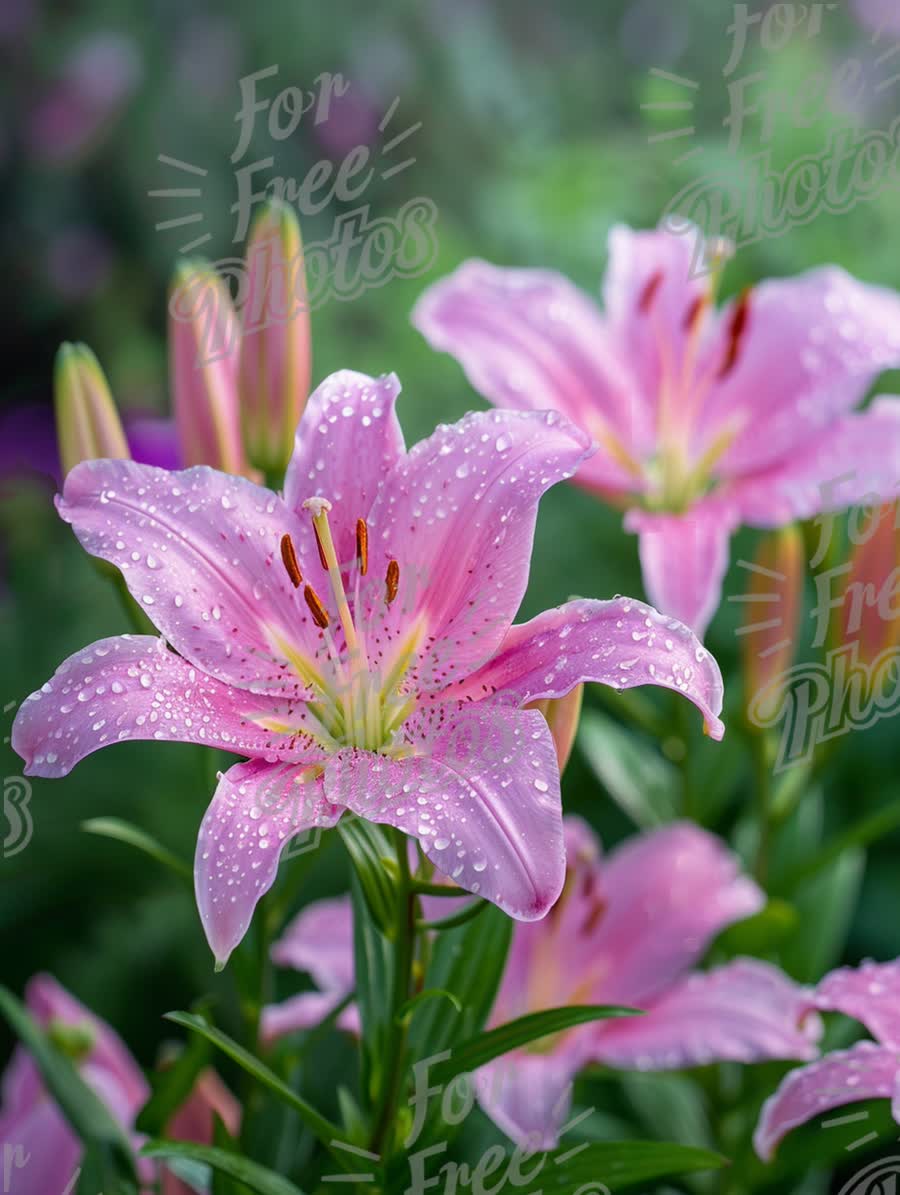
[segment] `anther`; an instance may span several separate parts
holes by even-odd
[[[398,562],[393,559],[388,563],[386,577],[386,601],[389,606],[395,599],[398,592],[400,571]]]
[[[312,615],[314,621],[319,628],[325,629],[329,626],[330,620],[328,614],[317,595],[310,585],[307,584],[304,589],[304,597]]]
[[[641,293],[638,303],[639,310],[643,313],[647,313],[664,278],[663,271],[658,271],[653,274],[644,287]]]
[[[281,554],[285,569],[294,587],[298,588],[303,580],[292,539],[289,534],[284,534],[281,539]]]
[[[356,544],[357,558],[360,574],[365,576],[368,569],[368,536],[367,525],[364,519],[358,518],[356,526]]]
[[[750,288],[746,288],[742,293],[736,304],[731,316],[727,333],[728,337],[728,343],[726,355],[718,375],[720,380],[729,374],[735,366],[746,334],[749,320],[750,298]]]

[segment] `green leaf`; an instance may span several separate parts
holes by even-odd
[[[355,874],[351,881],[351,897],[353,908],[354,958],[357,999],[362,1030],[362,1064],[361,1087],[364,1100],[374,1096],[380,1082],[380,1073],[385,1061],[390,1015],[390,997],[393,968],[393,947],[374,922],[362,892],[362,884]]]
[[[866,846],[880,839],[900,826],[900,801],[892,804],[870,816],[857,822],[829,842],[810,859],[787,874],[779,886],[782,891],[791,893],[802,884],[818,875],[850,848]]]
[[[121,819],[109,817],[103,817],[86,820],[80,827],[86,832],[105,837],[130,845],[169,869],[189,884],[193,885],[193,876],[191,867],[141,829]]]
[[[292,1090],[270,1069],[231,1038],[198,1016],[183,1012],[167,1013],[165,1019],[199,1034],[237,1063],[245,1071],[295,1111],[306,1126],[339,1160],[343,1167],[347,1160],[333,1149],[333,1142],[344,1140],[341,1131]]]
[[[783,948],[781,960],[786,970],[795,978],[802,982],[814,983],[839,960],[855,910],[864,873],[865,852],[858,847],[846,851],[804,885],[795,895],[794,900],[798,913],[798,931]]]
[[[563,1147],[542,1156],[522,1160],[519,1174],[510,1175],[510,1181],[524,1178],[528,1191],[539,1191],[544,1195],[601,1195],[605,1190],[614,1195],[634,1186],[680,1175],[723,1168],[729,1160],[719,1154],[696,1147],[656,1141],[625,1141]],[[477,1190],[473,1182],[464,1186],[463,1190]],[[473,1178],[483,1179],[476,1168]],[[490,1174],[504,1173],[501,1167]],[[493,1189],[500,1189],[495,1182]]]
[[[258,1164],[236,1154],[211,1146],[178,1142],[154,1141],[144,1147],[141,1152],[142,1156],[154,1159],[184,1159],[200,1162],[225,1175],[242,1183],[258,1195],[303,1195],[302,1191],[292,1183],[278,1174]]]
[[[714,1137],[703,1091],[697,1082],[684,1074],[625,1072],[619,1078],[628,1101],[637,1114],[642,1129],[662,1137],[707,1148],[714,1146]]]
[[[173,1116],[189,1096],[199,1075],[209,1059],[209,1044],[203,1037],[195,1036],[190,1038],[187,1046],[170,1065],[165,1066],[152,1079],[152,1095],[138,1115],[135,1126],[141,1132],[149,1136],[156,1136],[162,1133]]]
[[[416,1017],[410,1029],[410,1039],[415,1055],[421,1058],[433,1056],[449,1049],[457,1042],[478,1033],[487,1021],[504,971],[513,927],[513,921],[495,906],[491,906],[475,920],[463,926],[443,932],[437,939],[425,981],[427,987],[451,992],[461,1001],[462,1013],[455,1013],[439,1003],[423,1008]]]
[[[450,1057],[435,1065],[430,1072],[430,1080],[438,1086],[447,1084],[458,1075],[471,1073],[492,1060],[508,1052],[575,1026],[598,1020],[640,1015],[638,1010],[615,1006],[586,1005],[561,1007],[526,1015],[466,1041],[452,1050]]]
[[[779,945],[797,929],[800,923],[797,911],[791,904],[779,899],[772,899],[758,913],[727,928],[716,938],[715,949],[722,950],[728,958],[744,955],[763,955],[770,952]]]
[[[92,1165],[102,1176],[106,1186],[99,1188],[111,1194],[132,1190],[135,1175],[132,1152],[125,1132],[91,1088],[82,1080],[73,1062],[52,1044],[48,1036],[34,1021],[23,1004],[5,987],[0,986],[0,1010],[33,1059],[49,1091],[75,1133],[88,1149]]]
[[[616,803],[641,829],[649,829],[669,822],[677,815],[672,795],[679,791],[679,781],[676,769],[649,743],[596,710],[587,710],[582,715],[578,735],[579,746],[593,771]]]
[[[338,829],[352,863],[372,919],[384,934],[389,934],[393,930],[395,907],[395,880],[396,864],[394,849],[380,828],[359,818],[351,818],[339,823]]]
[[[115,1161],[106,1147],[98,1145],[88,1145],[82,1156],[77,1169],[67,1185],[58,1195],[69,1195],[73,1191],[78,1195],[137,1195],[137,1188],[131,1180],[123,1177],[117,1169]]]
[[[422,991],[404,1003],[396,1014],[396,1019],[401,1022],[406,1018],[411,1016],[423,1003],[439,998],[449,1001],[458,1014],[462,1012],[462,1005],[459,999],[452,993],[444,989],[434,989],[430,988]]]
[[[480,898],[469,904],[463,909],[457,913],[436,921],[426,922],[420,922],[416,925],[418,930],[441,932],[463,925],[472,920],[490,907],[490,902]]]

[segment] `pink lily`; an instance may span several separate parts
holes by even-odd
[[[44,1086],[40,1073],[24,1047],[18,1046],[3,1076],[0,1115],[0,1140],[7,1146],[10,1195],[41,1195],[73,1189],[82,1154],[82,1146]],[[26,988],[26,1005],[31,1015],[75,1062],[82,1079],[91,1087],[116,1120],[130,1133],[136,1116],[150,1096],[150,1088],[130,1052],[113,1029],[91,1012],[47,974],[32,977]],[[213,1137],[213,1110],[221,1117],[231,1133],[239,1131],[240,1107],[215,1073],[209,1070],[201,1075],[184,1104],[177,1110],[167,1129],[168,1135],[182,1140],[211,1144]],[[161,1173],[163,1195],[189,1195],[191,1189],[164,1168]],[[140,1162],[140,1176],[149,1191],[158,1176],[155,1164]],[[141,1139],[134,1137],[135,1148]]]
[[[263,1040],[269,1043],[288,1033],[316,1026],[350,994],[355,986],[352,907],[348,896],[316,901],[303,909],[293,920],[272,948],[271,957],[277,965],[307,972],[318,985],[319,991],[301,993],[282,1002],[262,1009],[261,1028]],[[357,1007],[352,1003],[340,1013],[337,1020],[338,1027],[354,1034],[360,1034],[360,1022]]]
[[[603,312],[564,277],[549,271],[502,269],[474,259],[428,290],[415,308],[412,320],[433,346],[457,356],[473,386],[495,405],[520,409],[557,409],[594,436],[602,450],[583,463],[576,479],[582,486],[627,509],[625,528],[638,533],[645,588],[654,605],[703,633],[718,605],[731,532],[741,524],[770,528],[858,502],[892,499],[900,481],[900,401],[881,397],[862,413],[853,411],[879,373],[900,363],[900,296],[858,282],[836,267],[818,269],[792,279],[768,281],[716,311],[715,284],[721,269],[697,278],[692,272],[698,230],[680,236],[665,230],[639,232],[617,225],[610,234]]]
[[[573,1078],[591,1062],[621,1069],[660,1070],[686,1068],[718,1061],[754,1062],[770,1059],[813,1059],[819,1026],[815,1018],[806,1018],[812,997],[771,965],[744,958],[705,973],[693,969],[719,930],[757,912],[765,896],[718,839],[689,823],[677,823],[631,840],[603,862],[594,832],[578,818],[566,818],[567,878],[562,894],[544,921],[516,926],[503,982],[490,1018],[493,1026],[545,1008],[574,1004],[615,1003],[646,1010],[644,1016],[589,1024],[505,1056],[475,1073],[475,1089],[483,1109],[515,1142],[534,1148],[553,1148],[567,1115]],[[353,986],[349,899],[312,904],[296,919],[279,946],[277,961],[310,972],[326,992],[302,995],[265,1011],[269,1039],[316,1024]]]
[[[866,962],[857,968],[842,968],[827,974],[815,991],[814,1007],[820,1010],[840,1012],[863,1023],[875,1040],[862,1040],[845,1050],[832,1051],[819,1060],[790,1072],[763,1106],[754,1137],[755,1152],[764,1160],[771,1159],[781,1139],[790,1131],[822,1113],[855,1102],[876,1098],[890,1099],[893,1118],[900,1124],[900,959],[889,963]]]
[[[30,774],[58,778],[99,747],[127,739],[168,739],[217,746],[251,758],[224,773],[200,830],[195,866],[197,901],[208,940],[221,966],[247,930],[255,905],[273,882],[286,840],[312,826],[334,826],[346,809],[415,837],[440,871],[521,919],[541,918],[556,900],[565,875],[557,756],[547,722],[527,702],[562,696],[584,680],[625,688],[652,683],[680,692],[699,706],[712,737],[721,738],[722,681],[716,663],[687,628],[632,599],[572,601],[517,627],[511,624],[526,587],[538,500],[547,487],[571,475],[591,449],[587,437],[557,413],[481,412],[438,430],[407,453],[394,409],[400,383],[343,371],[326,380],[311,397],[301,420],[282,495],[203,466],[175,474],[125,461],[88,461],[69,473],[58,507],[87,550],[114,564],[164,639],[125,636],[103,640],[72,656],[18,712],[12,739]]]

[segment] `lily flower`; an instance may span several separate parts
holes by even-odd
[[[809,1065],[792,1070],[763,1106],[754,1137],[755,1150],[762,1160],[771,1159],[780,1141],[788,1132],[826,1111],[860,1101],[879,1098],[890,1099],[893,1118],[900,1125],[900,959],[889,963],[865,962],[857,968],[841,968],[828,974],[816,989],[813,1007],[823,1011],[839,1012],[862,1023],[876,1040],[861,1040],[845,1050],[835,1050]]]
[[[721,929],[760,910],[765,897],[717,838],[689,823],[676,823],[633,839],[602,861],[596,836],[581,819],[566,817],[567,872],[564,890],[544,921],[516,925],[504,977],[489,1021],[492,1025],[557,1006],[610,1002],[644,1010],[644,1015],[581,1026],[501,1057],[474,1074],[475,1091],[483,1109],[513,1141],[533,1149],[553,1149],[568,1113],[572,1082],[580,1070],[593,1063],[631,1071],[680,1069],[721,1061],[748,1063],[772,1059],[815,1058],[819,1021],[808,1016],[812,997],[772,965],[744,958],[704,973],[693,969]],[[317,1024],[354,986],[350,901],[346,898],[311,905],[298,916],[272,954],[276,961],[310,973],[322,989],[265,1009],[263,1021],[269,1039]],[[343,1011],[338,1026],[354,1031],[359,1022],[353,1005]]]
[[[39,1070],[24,1046],[19,1045],[2,1077],[2,1105],[0,1109],[0,1139],[5,1143],[8,1186],[11,1195],[44,1195],[73,1188],[84,1148],[44,1086]],[[26,986],[26,1005],[32,1017],[48,1033],[54,1044],[71,1058],[84,1082],[92,1089],[122,1127],[131,1132],[136,1116],[150,1097],[150,1086],[119,1035],[48,975],[36,975]],[[238,1131],[241,1107],[212,1070],[203,1072],[167,1127],[167,1132],[181,1140],[210,1144],[213,1139],[213,1113],[221,1117],[231,1133]],[[157,1178],[161,1178],[163,1195],[190,1195],[191,1189],[165,1168],[159,1173],[155,1164],[145,1160],[139,1162],[140,1177],[148,1192],[154,1190]],[[135,1148],[142,1142],[134,1136]]]
[[[718,243],[704,249],[714,269],[699,278],[693,268],[698,232],[643,231],[616,226],[609,236],[609,263],[603,291],[605,311],[563,277],[551,271],[504,269],[473,259],[423,294],[411,318],[432,345],[457,357],[472,384],[490,403],[517,409],[556,409],[587,431],[601,447],[578,471],[577,483],[626,510],[625,528],[638,534],[645,588],[652,604],[703,634],[719,602],[731,534],[740,524],[771,528],[857,503],[892,500],[900,482],[900,401],[881,397],[862,413],[854,411],[879,373],[900,363],[900,296],[857,281],[835,266],[818,269],[792,279],[767,281],[717,311],[715,293],[725,249]]]
[[[519,626],[511,625],[526,588],[539,496],[573,473],[592,448],[586,435],[555,412],[480,412],[437,430],[407,453],[394,408],[398,379],[341,372],[326,380],[311,397],[300,423],[282,495],[204,466],[175,473],[121,461],[88,461],[70,472],[57,508],[88,551],[119,567],[132,594],[164,637],[126,636],[105,639],[75,654],[19,709],[12,740],[32,776],[60,777],[91,751],[125,739],[190,740],[250,757],[223,774],[200,829],[195,866],[197,900],[207,937],[220,967],[246,932],[255,904],[274,882],[281,848],[296,833],[336,824],[345,810],[416,837],[438,870],[522,920],[542,917],[556,900],[565,875],[557,754],[546,720],[526,703],[562,696],[586,680],[623,688],[652,683],[680,692],[699,706],[711,737],[721,738],[722,680],[715,661],[687,628],[633,599],[574,600]]]

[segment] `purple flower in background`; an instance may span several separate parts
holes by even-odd
[[[32,154],[50,164],[62,165],[83,152],[101,135],[119,113],[139,85],[143,69],[137,45],[132,36],[114,32],[100,32],[83,39],[70,54],[58,76],[37,101],[29,115],[25,131],[26,139]]]
[[[764,1104],[754,1138],[755,1150],[764,1161],[772,1157],[780,1141],[787,1133],[818,1115],[847,1104],[877,1098],[890,1099],[894,1119],[900,1124],[900,960],[882,964],[867,961],[857,968],[841,968],[827,975],[816,989],[814,1007],[820,1010],[840,1012],[863,1023],[875,1040],[862,1040],[845,1050],[832,1051],[819,1060],[790,1072],[773,1095]]]
[[[703,633],[718,605],[732,531],[742,523],[769,528],[856,503],[891,500],[900,484],[900,401],[881,397],[862,413],[853,411],[880,372],[900,364],[900,296],[857,282],[838,267],[820,268],[793,279],[768,281],[717,311],[714,292],[718,269],[700,278],[691,271],[698,233],[639,232],[620,225],[611,231],[603,310],[560,275],[547,271],[502,269],[474,259],[428,290],[419,301],[412,319],[433,346],[457,356],[473,386],[495,405],[520,409],[557,409],[586,430],[601,448],[582,464],[577,482],[627,510],[625,527],[638,533],[645,588],[654,605]]]
[[[689,823],[677,823],[629,841],[603,861],[593,831],[577,818],[566,818],[567,873],[564,891],[544,920],[515,927],[509,960],[490,1019],[493,1026],[546,1008],[608,1002],[646,1010],[643,1016],[592,1023],[501,1057],[474,1074],[475,1088],[484,1111],[514,1140],[531,1148],[553,1148],[568,1112],[572,1081],[591,1062],[620,1069],[659,1070],[688,1068],[718,1061],[754,1062],[772,1059],[809,1059],[815,1057],[819,1020],[809,1016],[813,997],[770,964],[743,958],[704,973],[693,969],[721,929],[760,910],[765,896],[718,839]],[[349,898],[313,903],[298,916],[272,954],[276,961],[311,973],[323,991],[302,994],[266,1010],[263,1018],[268,1039],[317,1024],[354,988],[352,918]],[[358,1031],[358,1012],[352,1004],[341,1014],[340,1027]]]
[[[861,24],[865,26],[875,34],[893,36],[900,36],[900,10],[895,0],[850,0],[850,8],[854,13]]]
[[[557,754],[546,720],[526,703],[562,696],[586,680],[623,688],[652,683],[681,692],[700,708],[710,734],[721,738],[722,675],[690,630],[637,601],[574,601],[513,627],[527,582],[538,501],[546,489],[571,475],[592,449],[587,436],[555,412],[481,412],[438,430],[407,453],[395,411],[398,379],[341,372],[326,380],[311,397],[301,420],[282,495],[203,465],[177,474],[124,461],[87,461],[70,472],[58,508],[87,550],[119,567],[133,596],[165,637],[127,636],[103,640],[72,656],[19,710],[12,741],[32,775],[62,777],[89,752],[124,739],[189,740],[251,757],[224,774],[200,830],[195,867],[197,900],[207,937],[221,965],[245,933],[257,901],[274,882],[281,846],[312,826],[334,826],[346,809],[415,837],[434,864],[465,889],[483,895],[519,919],[539,919],[556,900],[564,880],[564,857]]]

